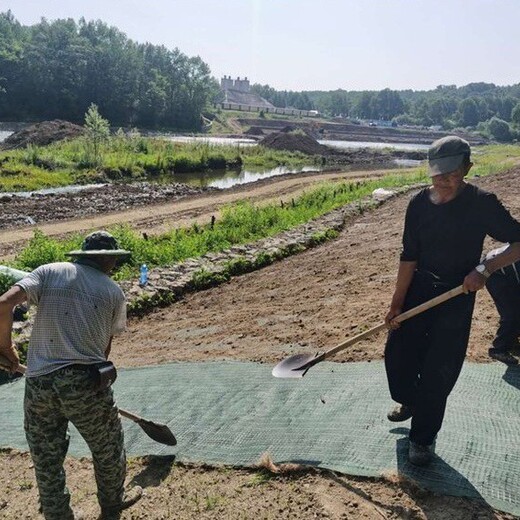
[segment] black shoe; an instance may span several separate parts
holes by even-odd
[[[433,444],[428,446],[417,444],[410,440],[409,445],[409,460],[413,465],[420,466],[426,466],[432,461],[434,453],[435,453]]]
[[[488,352],[490,357],[507,365],[516,365],[519,363],[517,358],[513,356],[506,350],[502,349],[490,348]]]
[[[101,515],[99,520],[116,520],[120,518],[122,511],[131,507],[142,498],[143,493],[143,489],[139,486],[135,486],[128,491],[125,491],[122,503],[118,506],[113,508],[101,508]]]
[[[392,422],[400,422],[408,420],[412,417],[414,412],[414,408],[410,406],[399,404],[387,414],[388,420]]]

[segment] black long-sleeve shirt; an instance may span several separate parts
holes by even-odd
[[[418,270],[433,273],[446,282],[456,284],[462,283],[463,279],[480,261],[484,241],[486,234],[501,242],[520,242],[520,222],[515,220],[494,194],[482,190],[468,183],[461,193],[451,201],[441,204],[431,202],[428,188],[422,190],[410,201],[406,214],[401,261],[416,261]]]

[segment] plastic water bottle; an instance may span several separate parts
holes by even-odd
[[[148,282],[148,268],[146,264],[142,264],[140,268],[140,272],[139,283],[140,286],[145,286]]]

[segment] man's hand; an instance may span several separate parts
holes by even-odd
[[[487,279],[484,275],[479,273],[474,269],[465,277],[463,284],[463,290],[466,295],[470,292],[475,292],[481,289],[485,286]]]
[[[402,305],[397,305],[392,303],[390,309],[387,314],[385,318],[385,322],[387,329],[392,330],[399,329],[400,323],[394,321],[394,318],[401,314],[402,310]]]
[[[11,364],[5,367],[10,373],[14,373],[18,372],[20,361],[18,352],[14,345],[10,345],[9,347],[4,347],[0,348],[0,354]]]

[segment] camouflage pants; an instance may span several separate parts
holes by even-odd
[[[70,504],[70,496],[65,484],[64,460],[69,446],[68,421],[72,422],[87,443],[92,453],[98,493],[98,500],[102,508],[110,509],[119,506],[123,498],[126,469],[126,457],[121,423],[111,388],[96,393],[88,372],[77,368],[67,367],[47,375],[26,379],[24,408],[25,416],[25,432],[34,465],[40,498],[41,510],[47,520],[65,520],[74,519]]]

